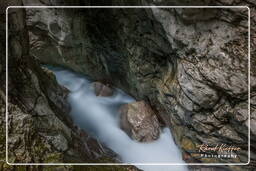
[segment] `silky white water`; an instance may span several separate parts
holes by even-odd
[[[58,68],[50,68],[55,73],[58,83],[64,86],[70,90],[68,100],[72,108],[71,113],[70,113],[74,123],[96,138],[119,155],[124,163],[184,163],[181,156],[181,153],[176,145],[168,128],[163,129],[159,139],[153,142],[147,143],[141,143],[131,139],[119,126],[119,115],[118,108],[123,104],[132,102],[135,100],[120,90],[116,88],[114,95],[110,97],[103,97],[95,96],[93,88],[90,81],[85,77],[70,71]],[[136,165],[137,167],[146,171],[183,171],[187,170],[187,166],[179,166],[175,165],[169,166],[156,166]]]

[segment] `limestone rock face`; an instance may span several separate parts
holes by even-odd
[[[8,35],[9,44],[8,55],[8,66],[6,66],[5,45],[6,22],[4,19],[7,6],[21,6],[27,3],[31,5],[43,5],[39,2],[48,3],[44,5],[60,5],[64,1],[49,1],[45,0],[41,1],[33,0],[5,0],[0,2],[0,50],[0,110],[0,170],[6,171],[17,170],[61,170],[65,171],[82,170],[129,170],[139,170],[133,166],[110,166],[106,167],[98,166],[63,166],[38,166],[40,165],[21,166],[9,165],[9,163],[66,163],[115,162],[119,162],[116,154],[95,139],[88,135],[72,124],[72,121],[68,114],[70,109],[66,99],[68,90],[58,85],[54,75],[45,68],[43,70],[37,60],[30,55],[29,36],[25,20],[26,14],[24,9],[8,9],[8,26],[9,30]],[[6,111],[6,67],[8,67],[8,111]],[[6,133],[8,133],[8,161],[6,161]],[[52,23],[51,28],[53,32],[57,32],[59,27]],[[8,114],[8,123],[5,122],[6,118],[6,114]],[[5,124],[9,125],[6,131]],[[36,34],[41,34],[40,30]],[[52,51],[48,51],[50,55]]]
[[[14,170],[4,162],[5,158],[5,131],[8,131],[8,163],[60,163],[99,162],[103,161],[116,162],[118,161],[116,154],[89,135],[85,135],[81,136],[81,130],[76,128],[69,115],[70,109],[67,99],[68,91],[66,88],[59,86],[54,75],[45,68],[43,70],[37,60],[29,55],[29,42],[27,29],[25,22],[25,13],[24,9],[9,9],[9,21],[8,19],[9,31],[8,36],[10,40],[8,58],[8,111],[8,130],[4,130],[6,109],[5,106],[6,101],[5,86],[5,52],[1,51],[0,66],[0,82],[4,84],[0,84],[0,111],[1,115],[0,120],[1,125],[0,134],[1,153],[0,154],[0,170]],[[22,5],[20,0],[1,3],[1,16],[5,16],[3,9],[11,5]],[[0,38],[5,37],[5,28],[4,30],[5,21],[1,20]],[[0,48],[4,49],[5,45],[1,41]],[[60,170],[69,170],[64,167]],[[88,147],[93,146],[93,148]]]
[[[65,66],[90,76],[96,80],[110,78],[114,86],[121,88],[136,98],[149,100],[163,120],[171,129],[176,142],[191,161],[210,162],[224,162],[220,159],[206,161],[189,155],[197,150],[196,145],[203,143],[219,144],[224,143],[239,146],[243,149],[238,159],[231,159],[226,162],[247,162],[248,124],[248,43],[247,8],[213,9],[117,9],[98,9],[80,10],[76,12],[72,10],[54,9],[43,10],[37,9],[27,9],[27,22],[29,33],[29,45],[31,49],[30,53],[44,63]],[[221,0],[217,1],[209,0],[197,0],[193,1],[179,0],[170,1],[158,0],[147,0],[143,1],[110,1],[104,5],[236,5],[249,5],[251,14],[251,30],[256,30],[256,3],[251,0],[239,0],[233,1]],[[255,67],[251,67],[251,127],[251,144],[256,143],[256,121],[255,117],[256,77]],[[251,31],[251,66],[256,66],[256,38],[255,31]],[[251,162],[256,160],[256,148],[251,146]],[[43,5],[54,5],[47,1],[36,2]],[[15,49],[24,44],[12,42]],[[30,0],[25,0],[24,5],[31,5]],[[240,170],[235,165],[231,170]],[[13,56],[20,56],[20,52],[18,51]],[[93,3],[88,5],[98,5]]]
[[[120,125],[123,130],[134,139],[141,142],[147,142],[155,140],[159,137],[160,131],[160,125],[156,115],[155,114],[149,105],[143,101],[138,101],[140,102],[135,102],[123,105],[120,109],[121,114]]]
[[[95,82],[91,84],[93,84],[94,91],[96,96],[112,96],[113,94],[113,90],[109,85],[105,85],[99,82]]]

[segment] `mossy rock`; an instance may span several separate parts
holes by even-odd
[[[188,137],[183,137],[181,141],[181,145],[182,149],[187,150],[195,150],[196,148],[196,146],[191,139],[187,138]]]
[[[63,156],[63,154],[59,153],[52,153],[48,154],[45,158],[44,162],[49,163],[56,163],[62,160]]]

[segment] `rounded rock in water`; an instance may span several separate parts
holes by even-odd
[[[99,82],[95,82],[93,83],[94,91],[96,96],[112,96],[113,94],[113,90],[110,86],[106,85],[102,84],[104,83]]]
[[[138,101],[140,102],[135,102],[128,104],[123,105],[120,109],[121,115],[120,124],[122,129],[131,137],[141,142],[147,142],[155,140],[159,138],[160,130],[160,125],[158,120],[157,117],[153,111],[150,106],[143,101]]]

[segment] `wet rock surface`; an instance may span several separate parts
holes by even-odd
[[[158,139],[161,130],[160,129],[160,125],[158,120],[157,117],[153,111],[150,106],[143,101],[138,101],[140,102],[135,102],[123,105],[120,109],[121,114],[120,125],[123,130],[134,139],[141,142],[149,142]]]
[[[228,162],[247,162],[248,122],[248,43],[247,8],[215,9],[165,9],[155,8],[153,9],[108,9],[81,11],[77,13],[66,11],[50,10],[49,13],[54,13],[53,19],[59,17],[63,20],[55,30],[43,29],[43,33],[35,36],[38,25],[47,25],[46,18],[40,10],[28,10],[27,21],[32,40],[30,44],[33,54],[42,62],[66,66],[98,80],[110,78],[114,86],[119,87],[138,99],[149,100],[150,105],[156,109],[158,115],[171,129],[177,144],[181,147],[184,153],[190,155],[186,158],[191,158],[190,162],[224,162],[220,159],[211,159],[205,160],[191,155],[197,151],[196,145],[204,143],[215,144],[224,143],[241,147],[242,151],[239,155],[239,159],[224,160]],[[135,2],[131,4],[133,5],[248,5],[251,9],[251,30],[255,29],[255,3],[248,1],[188,1],[149,1]],[[46,50],[40,44],[45,44],[49,41],[56,45],[58,58],[47,59],[43,54],[37,52]],[[251,142],[255,142],[254,125],[255,105],[251,99]],[[254,100],[256,80],[255,69],[251,68],[251,98]],[[251,56],[255,56],[255,40],[254,42],[255,32],[251,32],[251,39]],[[112,2],[116,5],[131,5],[130,2]],[[251,147],[252,161],[255,161],[255,148]],[[63,38],[59,36],[58,30],[66,31]],[[251,57],[251,65],[255,64],[255,60]],[[43,19],[38,19],[36,15],[41,15]],[[68,40],[60,43],[55,44],[60,40]],[[55,39],[50,39],[53,34]],[[38,42],[38,46],[33,45]]]
[[[98,96],[112,96],[113,94],[113,89],[108,84],[106,85],[100,82],[93,82],[92,84],[94,89],[95,95]]]
[[[120,162],[117,155],[112,151],[90,136],[84,133],[74,125],[69,115],[70,109],[66,99],[69,91],[63,87],[59,86],[52,72],[46,68],[42,68],[35,58],[32,57],[28,54],[29,48],[27,28],[25,25],[25,11],[22,9],[9,9],[9,32],[8,36],[10,42],[9,46],[8,65],[8,135],[8,163],[66,163],[109,162]],[[0,66],[0,79],[2,84],[0,86],[0,121],[1,125],[0,134],[1,148],[0,159],[0,170],[42,170],[46,169],[53,170],[70,170],[85,169],[88,167],[76,166],[72,166],[68,167],[64,166],[26,166],[11,166],[6,163],[5,148],[5,119],[6,109],[5,78],[6,72],[5,67],[5,56],[4,51],[1,51]],[[1,22],[0,37],[4,41],[5,33],[5,21],[1,19],[5,16],[4,10],[7,6],[14,5],[22,5],[20,0],[15,1],[1,2],[1,9],[0,13],[1,17],[0,24]],[[125,167],[112,166],[105,169],[124,170],[137,170],[134,166]],[[0,48],[4,50],[5,44],[1,40]],[[91,167],[95,170],[102,170],[102,167]]]

